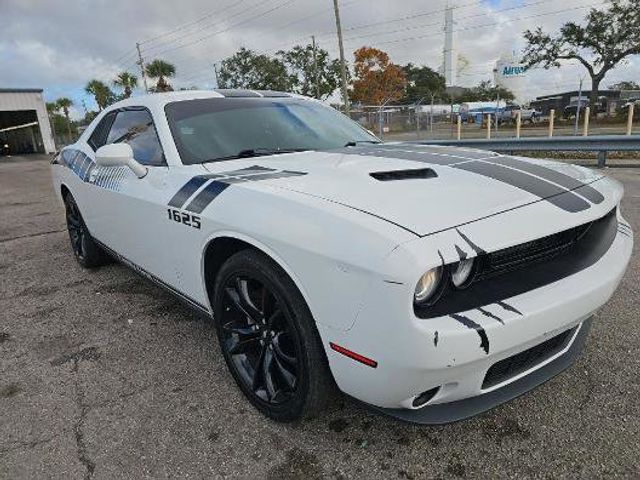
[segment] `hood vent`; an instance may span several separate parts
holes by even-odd
[[[437,178],[437,173],[430,168],[422,168],[420,169],[401,170],[370,173],[370,176],[380,181],[393,181],[417,179],[422,179]]]

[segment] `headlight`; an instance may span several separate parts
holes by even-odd
[[[425,272],[418,281],[415,289],[414,298],[415,303],[419,304],[426,303],[437,292],[441,282],[442,276],[442,267],[436,267]]]
[[[464,286],[470,278],[473,272],[474,268],[474,259],[468,259],[464,260],[461,260],[453,271],[451,275],[452,282],[455,287],[460,288]]]

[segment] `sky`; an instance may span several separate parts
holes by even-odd
[[[73,100],[72,117],[84,115],[84,108],[95,109],[94,99],[83,90],[92,77],[110,83],[117,73],[126,70],[140,76],[135,47],[138,41],[145,61],[161,58],[176,65],[177,75],[172,81],[174,88],[187,87],[211,88],[215,86],[213,65],[243,47],[270,54],[297,44],[310,43],[313,34],[319,46],[338,56],[335,21],[332,0],[186,0],[174,1],[144,0],[0,0],[0,88],[43,88],[48,102],[64,95]],[[442,65],[444,10],[448,2],[454,6],[456,46],[458,53],[468,60],[468,66],[459,72],[458,85],[472,86],[483,80],[492,80],[495,62],[502,54],[521,51],[524,46],[522,31],[539,26],[553,33],[566,21],[580,21],[590,8],[603,6],[603,0],[353,0],[340,0],[346,59],[351,62],[354,49],[367,45],[387,51],[393,63],[402,64],[410,62],[438,69]],[[521,81],[525,101],[540,95],[576,89],[586,71],[574,61],[558,69],[529,71]],[[635,56],[608,74],[601,86],[605,87],[618,81],[640,79],[640,56]],[[587,76],[584,87],[591,87]]]

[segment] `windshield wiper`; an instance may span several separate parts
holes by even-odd
[[[290,153],[306,151],[310,149],[304,148],[280,149],[258,148],[254,148],[252,149],[245,149],[240,151],[236,154],[228,156],[218,157],[208,160],[203,163],[218,161],[235,159],[248,158],[262,156],[266,156]]]
[[[381,141],[371,140],[359,140],[357,141],[350,141],[345,144],[344,147],[353,147],[357,146],[362,143],[378,144],[382,143]]]

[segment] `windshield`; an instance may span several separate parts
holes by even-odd
[[[379,143],[378,139],[356,123],[334,109],[312,101],[292,98],[211,98],[168,103],[165,109],[170,128],[183,164],[201,163],[253,156],[308,150],[325,150],[338,148],[359,143]]]

